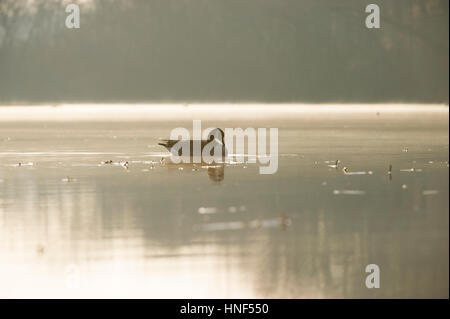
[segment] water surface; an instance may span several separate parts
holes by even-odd
[[[200,298],[204,297],[323,298],[351,298],[448,297],[449,252],[449,172],[448,108],[442,112],[346,112],[334,114],[307,112],[294,115],[223,117],[198,113],[161,120],[151,114],[133,119],[111,118],[110,114],[94,113],[87,119],[33,118],[32,111],[16,111],[27,116],[15,119],[4,111],[0,123],[0,297],[139,297]],[[167,138],[173,128],[182,126],[191,129],[193,118],[203,120],[203,127],[277,127],[279,131],[279,169],[275,175],[260,175],[256,164],[245,163],[214,168],[170,165],[159,161],[168,153],[157,144],[159,138]],[[381,288],[367,290],[365,266],[374,263],[381,269]],[[351,172],[365,172],[365,174],[346,174],[341,170],[345,166]],[[340,161],[338,168],[331,167],[336,160]],[[119,164],[128,161],[128,170]],[[113,160],[113,165],[100,163]],[[392,174],[387,173],[391,163]]]

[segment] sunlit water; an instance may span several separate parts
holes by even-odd
[[[92,113],[84,119],[34,118],[33,111],[11,109],[0,118],[0,297],[178,297],[349,298],[448,297],[449,267],[449,164],[448,109],[437,112],[371,112],[353,113],[301,112],[291,116],[236,116],[237,120],[206,113],[164,119],[143,113],[137,118],[113,118],[107,113]],[[170,165],[164,148],[157,145],[159,138],[167,138],[174,127],[192,128],[193,118],[204,120],[203,127],[277,127],[279,131],[279,169],[275,175],[259,175],[258,164],[230,164],[215,168]],[[378,264],[381,272],[381,288],[367,289],[365,267],[369,264]],[[128,170],[119,164],[128,161]],[[391,163],[393,174],[387,174]]]

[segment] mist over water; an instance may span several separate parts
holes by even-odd
[[[360,0],[327,1],[217,0],[154,0],[148,1],[126,0],[100,0],[70,1],[81,5],[81,29],[67,29],[64,24],[67,16],[65,6],[70,2],[58,0],[2,0],[0,4],[0,103],[135,102],[216,102],[223,101],[244,102],[373,102],[448,103],[449,70],[448,63],[448,1],[378,0],[381,11],[381,29],[367,29],[365,6]]]
[[[155,297],[208,298],[212,297],[353,298],[448,297],[448,110],[412,113],[392,112],[360,112],[329,116],[307,113],[275,118],[223,120],[203,114],[203,127],[279,127],[279,169],[275,175],[260,175],[256,164],[225,165],[221,167],[170,166],[165,149],[157,145],[159,138],[166,138],[173,127],[192,127],[190,116],[161,121],[140,115],[141,120],[102,120],[107,111],[91,114],[91,120],[32,120],[0,121],[0,283],[0,297]],[[365,266],[373,262],[381,268],[381,289],[365,288]],[[341,171],[344,166],[351,172],[372,172],[364,175],[348,175]],[[338,169],[331,167],[336,160],[340,160]],[[389,163],[393,165],[392,176],[388,174]],[[128,170],[119,164],[129,162]]]
[[[381,29],[366,28],[367,4],[357,0],[31,0],[0,0],[0,298],[110,298],[449,298],[449,63],[449,1],[378,0]],[[159,144],[176,128],[193,129],[193,120],[201,120],[202,128],[278,129],[278,168],[273,175],[260,175],[260,163],[249,163],[250,156],[229,149],[246,161],[227,160],[219,164],[173,164],[169,152]],[[80,28],[71,29],[65,24],[69,2],[80,5]],[[380,288],[368,289],[366,267],[372,263],[380,267]]]

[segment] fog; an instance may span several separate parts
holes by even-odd
[[[332,102],[364,102],[449,103],[448,1],[376,0],[381,10],[381,29],[366,29],[366,3],[356,0],[335,1],[331,0],[153,0],[149,1],[93,0],[76,1],[50,0],[0,0],[0,105],[19,103],[65,103],[182,102]],[[81,29],[68,29],[65,25],[67,3],[79,3],[81,10]]]

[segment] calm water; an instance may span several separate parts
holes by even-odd
[[[259,175],[257,164],[242,164],[213,168],[180,167],[159,162],[167,153],[157,143],[159,138],[167,138],[171,129],[180,126],[192,129],[191,118],[160,121],[152,119],[103,121],[97,113],[95,121],[60,121],[54,120],[0,121],[0,297],[190,297],[347,298],[448,297],[449,281],[449,125],[447,112],[439,113],[334,115],[314,114],[235,121],[203,118],[203,127],[279,127],[279,169],[275,175]],[[374,263],[381,269],[381,289],[365,288],[365,266]],[[345,175],[341,169],[345,166],[351,172],[366,172],[365,175]],[[114,164],[129,161],[128,169]],[[328,167],[340,159],[339,169]],[[110,159],[114,165],[101,165]],[[392,176],[386,172],[392,163]]]

